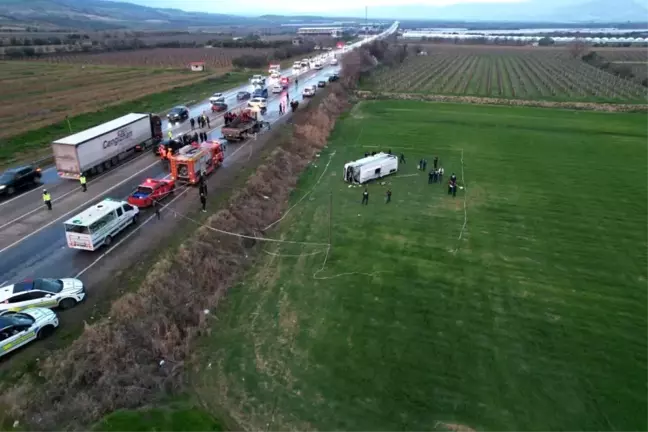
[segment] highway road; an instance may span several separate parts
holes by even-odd
[[[0,204],[0,286],[26,278],[45,277],[81,277],[92,269],[88,268],[102,252],[88,252],[67,248],[63,226],[64,221],[106,197],[125,199],[145,178],[162,178],[168,176],[168,170],[151,152],[147,152],[88,182],[88,191],[83,193],[77,181],[59,179],[47,169],[43,179],[53,198],[53,211],[47,211],[41,200],[41,187]],[[287,90],[290,99],[302,100],[301,93],[306,86],[312,86],[338,69],[330,66],[320,71],[308,71],[300,77],[298,87],[293,82]],[[286,99],[286,92],[279,95],[269,95],[266,120],[274,122],[279,119],[279,102]],[[217,170],[226,172],[246,143],[227,144],[224,165]],[[211,116],[211,129],[208,133],[209,139],[219,139],[223,121],[221,116]],[[248,85],[224,93],[230,107],[237,106],[236,93],[242,89],[247,90]],[[190,131],[189,121],[173,125],[174,136]],[[209,102],[205,101],[191,108],[193,117],[209,108]],[[140,219],[145,220],[148,216],[146,210]],[[129,234],[125,233],[116,238],[117,243],[124,236]],[[127,247],[128,241],[119,246]],[[237,105],[245,106],[245,102]]]

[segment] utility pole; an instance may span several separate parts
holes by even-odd
[[[365,6],[365,40],[368,36],[368,16],[368,6]]]
[[[332,244],[332,215],[333,207],[332,192],[330,192],[329,195],[329,248],[331,248]]]

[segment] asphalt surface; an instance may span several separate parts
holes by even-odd
[[[44,171],[43,180],[53,199],[53,211],[47,211],[41,200],[41,188],[37,188],[0,204],[0,286],[27,278],[48,277],[78,277],[82,279],[89,272],[93,271],[92,265],[104,251],[87,252],[68,248],[66,243],[63,222],[106,197],[125,199],[145,178],[162,178],[168,176],[168,170],[152,152],[146,152],[102,175],[88,181],[88,191],[83,193],[77,181],[60,179],[49,170]],[[302,100],[301,93],[305,87],[326,79],[327,75],[337,71],[337,67],[326,67],[319,71],[310,71],[300,76],[298,87],[293,82],[287,90],[290,99]],[[227,144],[224,164],[217,170],[226,172],[236,158],[249,156],[244,152],[237,152],[247,143]],[[279,102],[287,98],[285,92],[278,95],[268,95],[268,110],[264,118],[272,123],[279,119]],[[212,115],[209,139],[221,138],[222,115]],[[230,108],[237,106],[236,93],[242,89],[247,90],[248,85],[223,93]],[[175,136],[191,130],[189,121],[171,126]],[[191,108],[192,116],[197,116],[209,107],[210,102],[206,101]],[[139,220],[145,220],[151,212],[144,209]],[[126,247],[135,238],[130,238],[118,247]],[[116,237],[115,249],[126,232]],[[237,104],[244,106],[247,102]]]

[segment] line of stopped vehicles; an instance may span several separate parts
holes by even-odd
[[[174,194],[178,185],[197,185],[224,162],[223,144],[217,140],[198,141],[191,132],[176,137],[164,136],[162,119],[158,115],[150,113],[131,113],[114,120],[55,141],[51,144],[58,177],[79,181],[81,177],[98,176],[145,151],[153,150],[156,155],[164,155],[164,162],[170,172],[163,178],[147,178],[125,199],[105,198],[63,222],[67,247],[91,252],[111,245],[116,236],[125,229],[138,223],[141,210],[152,206]],[[59,319],[53,309],[70,309],[86,299],[86,291],[82,281],[75,278],[36,278],[0,287],[0,358],[35,340],[46,338],[59,326]],[[294,62],[291,76],[282,75],[279,64],[270,64],[268,76],[255,75],[249,80],[253,91],[241,90],[236,93],[236,107],[230,108],[223,93],[215,93],[209,99],[212,113],[218,113],[227,119],[221,130],[222,138],[228,141],[243,141],[261,129],[269,94],[280,94],[288,89],[293,82],[297,84],[300,75],[310,70],[322,70],[325,64],[337,65],[335,54],[329,52],[316,57]],[[27,165],[5,171],[0,177],[0,196],[8,197],[41,184],[42,171],[39,167]],[[185,106],[176,106],[167,113],[168,124],[176,124],[190,119],[190,109]],[[331,74],[315,85],[304,88],[302,97],[312,97],[317,89],[339,79],[338,74]]]

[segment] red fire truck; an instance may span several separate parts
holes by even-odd
[[[170,160],[171,178],[177,181],[195,184],[199,182],[202,175],[208,175],[221,165],[224,159],[221,143],[217,141],[207,141],[199,144],[186,146],[180,149],[178,153],[172,156]]]

